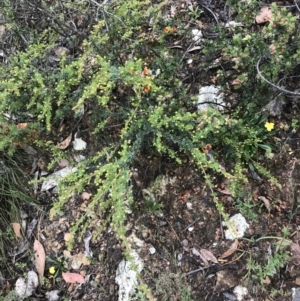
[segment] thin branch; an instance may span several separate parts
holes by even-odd
[[[181,231],[182,232],[183,232],[196,223],[200,218],[201,217],[199,217],[195,220]]]
[[[276,85],[265,78],[262,74],[259,68],[261,60],[263,59],[261,58],[260,58],[257,63],[256,66],[257,71],[259,76],[267,83],[273,87],[285,93],[295,95],[300,96],[300,93],[295,92],[288,90],[282,88]]]
[[[204,5],[200,3],[199,3],[202,7],[211,13],[216,21],[216,22],[219,26],[219,22],[217,17],[213,11],[211,9]]]
[[[205,270],[209,268],[210,267],[202,267],[200,268],[199,268],[195,270],[193,270],[185,274],[185,276],[188,276],[199,272]]]
[[[297,2],[297,0],[294,0],[295,5],[299,12],[300,12],[300,8]]]
[[[87,36],[85,34],[80,32],[75,29],[75,30],[71,27],[66,24],[59,21],[55,16],[50,14],[42,7],[42,8],[38,6],[34,3],[31,3],[30,0],[25,0],[30,6],[36,9],[42,13],[43,13],[51,19],[52,19],[54,23],[55,23],[59,26],[64,30],[65,28],[71,30],[71,32],[75,32],[79,35],[85,37]],[[65,37],[69,36],[69,34],[61,34],[61,35]],[[60,34],[59,31],[56,29],[52,27],[52,28]]]

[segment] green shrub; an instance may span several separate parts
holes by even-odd
[[[168,47],[169,39],[180,31],[173,33],[165,32],[165,24],[160,12],[164,4],[151,7],[148,1],[124,1],[115,7],[109,6],[101,8],[105,18],[93,24],[82,43],[78,55],[72,55],[66,52],[56,57],[56,66],[46,66],[56,47],[60,36],[52,29],[41,31],[25,49],[10,56],[10,64],[4,68],[1,74],[0,93],[1,111],[13,114],[22,122],[26,118],[19,112],[27,112],[27,116],[32,116],[27,131],[37,130],[40,137],[48,137],[47,148],[60,158],[64,154],[56,148],[57,141],[49,135],[52,128],[58,126],[62,119],[72,122],[83,107],[92,109],[90,127],[94,129],[92,134],[97,154],[80,164],[78,172],[69,177],[58,202],[52,210],[52,214],[59,211],[74,190],[72,183],[77,183],[77,193],[87,185],[95,184],[97,188],[88,212],[97,212],[97,210],[109,210],[115,229],[123,237],[126,218],[124,200],[133,201],[131,189],[127,183],[131,175],[131,167],[140,156],[168,156],[180,164],[183,153],[193,159],[196,168],[204,174],[208,185],[212,187],[212,173],[218,173],[230,179],[233,195],[237,191],[239,184],[248,181],[242,170],[248,163],[257,161],[263,148],[270,150],[267,142],[269,133],[263,128],[267,117],[260,114],[260,110],[269,101],[267,97],[262,103],[260,95],[265,92],[272,94],[270,87],[256,76],[255,63],[268,52],[267,38],[276,40],[280,48],[296,30],[291,16],[284,11],[273,8],[275,14],[281,14],[287,22],[278,21],[278,27],[265,26],[263,31],[249,34],[246,28],[236,28],[231,40],[221,30],[217,44],[230,58],[240,58],[236,62],[240,75],[248,79],[242,85],[240,109],[230,114],[224,114],[214,109],[203,112],[195,111],[195,97],[187,97],[185,88],[177,76],[177,72],[182,66],[181,60]],[[282,54],[268,55],[270,62],[262,66],[264,73],[271,80],[275,80],[281,68],[277,61],[287,66],[287,60],[294,62],[298,57],[285,52]],[[214,152],[222,153],[225,164],[230,168],[225,171],[216,159],[208,161],[205,153],[201,149],[207,144],[212,144]],[[234,11],[245,23],[249,22],[249,17],[241,16],[243,4],[239,4]],[[204,52],[212,53],[211,43],[207,42]],[[282,25],[285,29],[285,35],[277,41]],[[5,140],[2,144],[2,149],[9,145]],[[35,142],[45,146],[45,140]],[[19,133],[13,132],[10,135],[18,137]],[[86,221],[83,216],[79,223]],[[178,29],[182,25],[178,19]],[[260,171],[265,171],[259,164]],[[222,77],[226,80],[226,74]]]
[[[15,121],[9,124],[10,131],[1,142],[0,149],[12,153],[17,145],[9,143],[11,139],[18,141],[22,135],[26,139],[31,132],[36,133],[35,143],[51,152],[55,160],[73,153],[57,149],[58,138],[50,131],[59,127],[62,119],[72,127],[84,118],[80,112],[84,109],[89,121],[84,124],[91,134],[90,157],[78,164],[77,172],[70,175],[60,183],[59,199],[50,211],[52,216],[58,214],[72,195],[80,192],[88,186],[93,188],[93,196],[85,212],[73,227],[73,231],[82,234],[96,216],[102,214],[106,216],[103,228],[110,224],[126,247],[126,212],[129,206],[135,206],[132,188],[128,183],[131,178],[132,167],[142,158],[168,157],[177,164],[183,164],[183,157],[189,157],[195,168],[202,174],[207,186],[213,191],[215,175],[220,175],[230,180],[230,190],[235,197],[248,180],[244,169],[250,165],[263,176],[276,183],[276,180],[260,162],[275,148],[271,139],[274,133],[266,131],[265,124],[268,116],[260,112],[278,92],[258,75],[257,67],[270,82],[276,83],[287,74],[293,74],[295,65],[299,62],[299,30],[295,25],[295,17],[283,9],[272,6],[274,21],[258,30],[248,31],[259,8],[258,2],[228,1],[236,20],[244,23],[246,27],[238,27],[232,30],[217,28],[219,34],[216,40],[203,40],[203,54],[221,56],[221,61],[234,67],[234,74],[219,68],[218,80],[225,94],[229,82],[237,78],[242,82],[235,88],[237,104],[225,112],[211,108],[206,111],[198,111],[196,107],[197,97],[189,95],[178,74],[183,67],[182,56],[168,47],[173,39],[188,39],[190,35],[181,19],[166,21],[161,12],[166,2],[154,6],[148,1],[121,1],[116,5],[97,6],[97,16],[93,14],[79,34],[74,30],[67,36],[72,22],[59,14],[59,6],[42,7],[43,14],[51,14],[53,21],[49,29],[35,28],[26,45],[21,45],[9,58],[9,63],[0,70],[0,111],[15,116]],[[21,24],[7,11],[5,17],[10,18],[12,33],[19,32]],[[208,144],[212,145],[214,153],[210,160],[202,149]],[[16,130],[16,122],[28,122],[28,127],[22,132]],[[226,212],[213,193],[214,200],[221,214],[226,218]],[[82,1],[75,1],[68,4],[71,11],[79,11],[76,7]],[[62,54],[56,54],[58,47],[66,47]],[[272,43],[277,51],[271,54],[269,47]],[[171,31],[175,22],[177,30]],[[253,14],[248,13],[250,8],[254,9]],[[203,62],[203,68],[210,66]],[[220,163],[222,158],[226,169]]]

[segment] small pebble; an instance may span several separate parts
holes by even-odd
[[[143,238],[147,238],[149,235],[148,231],[144,231],[143,230],[142,235]]]
[[[230,196],[228,196],[227,199],[228,202],[233,202],[234,200],[235,199]]]
[[[188,245],[188,241],[189,240],[185,239],[180,243],[184,246],[187,247]]]
[[[155,254],[156,250],[154,247],[153,247],[149,248],[150,255],[151,254]]]
[[[167,222],[165,221],[160,221],[159,224],[161,226],[166,226],[167,224]]]
[[[20,213],[22,219],[24,219],[28,218],[28,215],[25,211],[21,210]]]
[[[192,210],[193,208],[192,207],[192,203],[191,202],[187,202],[186,205],[188,210]]]
[[[300,299],[300,289],[298,288],[292,288],[292,299],[293,297],[292,301],[299,301]]]
[[[192,232],[194,229],[194,227],[189,227],[188,230],[190,232]]]

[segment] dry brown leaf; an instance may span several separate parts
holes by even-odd
[[[68,283],[84,283],[84,278],[81,274],[66,272],[67,273],[62,272],[62,276],[64,280]]]
[[[12,226],[15,234],[18,238],[22,238],[21,229],[21,227],[19,223],[12,223]]]
[[[64,140],[58,144],[58,147],[63,150],[67,148],[69,145],[72,139],[72,133],[70,133],[70,135]]]
[[[220,259],[223,259],[231,255],[237,250],[238,244],[238,240],[235,240],[227,251],[224,252],[220,257]]]
[[[217,264],[219,263],[216,257],[209,251],[205,249],[201,249],[200,252],[205,258],[206,260],[211,261]]]
[[[269,277],[267,276],[263,281],[263,283],[268,285],[269,283],[270,285],[271,281]]]
[[[264,202],[265,205],[269,213],[270,213],[271,209],[270,201],[265,197],[263,196],[258,196],[258,199]]]
[[[231,84],[234,85],[239,85],[243,83],[244,81],[237,78],[233,80]]]
[[[40,281],[41,281],[44,275],[45,265],[45,259],[46,257],[43,245],[37,240],[35,239],[34,245],[33,247],[35,259],[36,265],[36,269],[37,269]]]
[[[268,6],[264,6],[263,8],[262,6],[260,13],[256,16],[255,20],[257,24],[262,24],[267,22],[271,20],[272,16],[272,12],[270,7]]]
[[[85,200],[89,200],[91,196],[91,194],[87,192],[83,192],[81,195],[82,199]]]
[[[271,44],[269,47],[270,53],[272,54],[276,53],[276,48],[274,44]]]
[[[224,189],[218,189],[219,192],[226,195],[231,195],[232,194],[231,191],[226,188]]]
[[[200,257],[200,258],[203,262],[204,266],[208,266],[209,264],[205,257],[195,248],[192,248],[192,253],[195,255]]]

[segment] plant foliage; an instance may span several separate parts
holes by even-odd
[[[299,61],[299,32],[295,17],[284,9],[272,4],[273,21],[250,33],[248,29],[255,15],[249,14],[250,9],[257,13],[259,9],[259,1],[228,1],[236,20],[243,22],[246,26],[230,29],[219,26],[217,39],[203,41],[202,50],[205,55],[219,56],[222,62],[233,64],[234,73],[229,74],[220,67],[217,78],[226,97],[228,83],[237,78],[241,81],[231,92],[238,92],[237,104],[225,112],[212,108],[205,111],[196,110],[197,96],[188,93],[188,88],[183,84],[179,71],[184,68],[183,54],[173,50],[168,46],[173,39],[191,39],[191,35],[186,28],[183,20],[177,19],[176,26],[163,18],[162,10],[168,3],[153,4],[147,0],[120,1],[116,2],[104,1],[102,5],[95,1],[21,1],[5,0],[5,8],[2,16],[6,25],[6,31],[0,42],[6,51],[0,74],[0,112],[14,118],[9,121],[1,116],[2,137],[0,151],[12,154],[19,143],[28,143],[34,133],[34,142],[61,158],[66,152],[57,148],[58,139],[52,132],[59,127],[62,120],[76,124],[83,119],[90,134],[90,156],[78,165],[77,172],[70,175],[60,183],[59,199],[54,205],[51,211],[52,216],[58,214],[71,196],[89,186],[94,188],[93,195],[84,215],[79,220],[72,230],[83,233],[96,215],[103,214],[118,236],[126,245],[126,211],[135,203],[130,181],[134,164],[142,158],[168,158],[177,164],[183,164],[183,158],[188,157],[202,175],[208,187],[213,190],[215,175],[227,178],[234,197],[248,180],[245,168],[250,165],[271,181],[277,182],[265,168],[262,163],[275,146],[271,145],[270,134],[264,127],[268,117],[260,112],[277,93],[268,83],[258,76],[257,67],[269,81],[275,83],[293,73]],[[209,159],[203,148],[212,144],[214,153]],[[218,209],[226,217],[224,209],[215,196]],[[26,129],[18,130],[17,123],[28,123]],[[275,48],[276,52],[270,52],[271,43]],[[207,63],[203,63],[202,68],[209,67]],[[196,12],[195,19],[202,13]],[[16,5],[18,9],[10,9]]]

